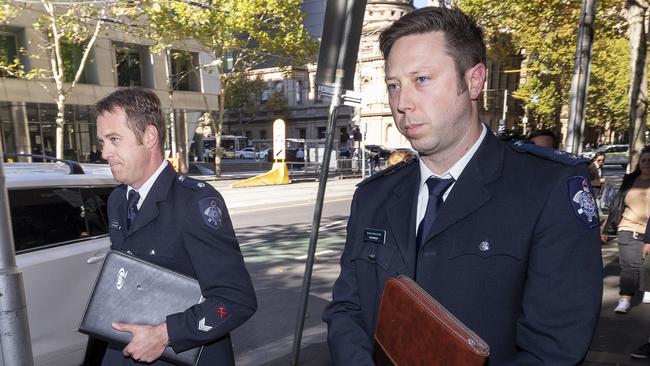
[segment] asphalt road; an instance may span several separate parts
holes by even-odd
[[[314,208],[314,200],[307,200],[279,205],[275,203],[263,203],[254,208],[247,207],[230,209],[230,213],[246,263],[252,278],[258,296],[258,311],[252,318],[232,334],[238,365],[287,364],[279,359],[286,356],[291,351],[308,246]],[[345,241],[345,231],[351,200],[351,196],[327,199],[324,204],[311,287],[303,340],[304,347],[317,344],[322,346],[326,339],[326,326],[320,319],[323,308],[331,298],[331,289],[339,271],[338,262]],[[329,363],[326,355],[319,351],[318,362]]]

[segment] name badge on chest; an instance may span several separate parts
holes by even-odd
[[[375,243],[379,244],[383,244],[385,243],[386,231],[377,229],[366,228],[364,231],[363,236],[363,240],[366,241]]]

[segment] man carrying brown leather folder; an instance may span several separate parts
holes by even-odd
[[[486,77],[486,53],[481,30],[461,10],[430,7],[417,10],[404,16],[380,35],[380,47],[384,56],[388,98],[396,126],[420,156],[394,166],[360,183],[353,199],[340,275],[333,288],[333,299],[324,312],[332,361],[336,365],[373,365],[373,340],[380,297],[386,280],[399,274],[406,274],[490,346],[489,365],[576,365],[585,357],[598,317],[602,292],[602,269],[596,205],[589,185],[587,165],[584,160],[531,144],[507,145],[498,140],[479,119],[479,101]]]

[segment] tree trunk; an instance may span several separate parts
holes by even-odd
[[[630,156],[630,163],[628,166],[628,172],[637,165],[640,152],[645,144],[645,139],[647,106],[647,20],[648,2],[644,0],[626,0],[628,28],[630,43],[630,62],[631,72],[629,102],[629,114]]]
[[[225,100],[224,89],[222,85],[221,89],[221,93],[219,95],[219,113],[216,125],[213,126],[215,131],[215,176],[220,178],[221,174],[221,140],[222,130],[224,118],[224,104]],[[222,70],[220,70],[220,76],[221,74]]]
[[[240,134],[240,136],[245,136],[244,131],[243,113],[241,112],[242,111],[238,112],[238,119]]]
[[[64,141],[65,114],[65,95],[59,94],[57,101],[57,106],[56,129],[56,158],[63,159]]]

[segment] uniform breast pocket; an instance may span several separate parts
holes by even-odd
[[[396,253],[397,248],[393,245],[388,243],[381,244],[363,241],[365,242],[361,242],[361,247],[359,251],[354,254],[352,260],[356,262],[359,261],[375,265],[379,265],[384,271],[388,271],[391,264]]]
[[[448,258],[452,260],[470,256],[487,259],[489,258],[510,259],[521,261],[524,256],[523,251],[525,244],[525,240],[524,236],[518,233],[503,233],[505,234],[479,237],[474,235],[458,236],[454,239]]]

